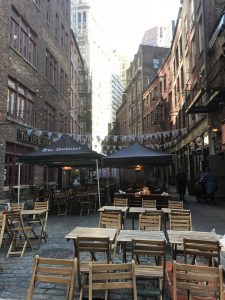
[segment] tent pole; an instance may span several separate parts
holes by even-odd
[[[21,169],[21,163],[19,163],[18,166],[18,185],[17,196],[18,206],[19,208],[20,196],[20,183]]]
[[[98,195],[99,207],[100,209],[101,205],[100,190],[99,177],[98,159],[96,159],[96,166],[97,176],[98,190]]]

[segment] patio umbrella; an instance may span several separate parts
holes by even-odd
[[[81,144],[68,135],[63,134],[59,140],[55,142],[50,145],[36,151],[34,151],[23,156],[18,159],[20,163],[45,165],[50,166],[54,166],[58,167],[67,165],[81,167],[94,166],[96,165],[98,188],[99,205],[101,206],[100,192],[99,177],[99,173],[98,169],[99,161],[103,156],[103,155],[96,152]],[[19,194],[18,196],[18,202],[19,200]]]

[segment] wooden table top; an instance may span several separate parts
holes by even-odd
[[[161,208],[162,212],[166,214],[170,214],[171,212],[171,208]]]
[[[159,241],[162,241],[166,240],[165,236],[163,231],[156,231],[138,230],[120,230],[119,234],[117,237],[117,242],[131,242],[133,238],[134,239],[153,240]]]
[[[129,213],[140,213],[138,214],[143,213],[145,213],[147,211],[155,211],[158,209],[154,208],[150,208],[138,207],[130,207],[129,209]]]
[[[98,209],[99,212],[108,211],[112,210],[113,211],[119,211],[124,213],[128,211],[127,210],[130,208],[126,206],[104,206]]]
[[[167,230],[168,238],[170,243],[173,244],[183,244],[183,239],[185,238],[189,238],[199,240],[217,241],[222,236],[213,233],[211,232],[192,231],[181,231],[171,230]]]
[[[46,209],[39,209],[41,210],[37,209],[33,209],[29,210],[21,210],[21,215],[40,215],[48,212],[50,210]]]
[[[115,238],[117,231],[117,229],[92,227],[76,227],[64,237],[67,239],[72,239],[76,240],[78,236],[81,237],[97,237],[95,238],[104,237],[109,237],[110,241],[113,242]]]

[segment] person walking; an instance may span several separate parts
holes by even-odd
[[[206,197],[206,202],[209,199],[212,205],[215,205],[215,193],[217,189],[217,182],[216,178],[214,174],[211,170],[210,168],[207,168],[203,176],[203,181],[205,189]]]
[[[186,173],[184,172],[182,168],[180,168],[176,176],[176,182],[177,190],[180,196],[180,201],[185,201],[185,197],[187,181]]]

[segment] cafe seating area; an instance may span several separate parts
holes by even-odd
[[[183,300],[192,298],[201,300],[206,298],[208,292],[213,295],[210,299],[223,299],[224,292],[220,255],[222,245],[220,241],[221,236],[213,232],[205,232],[193,229],[192,210],[187,208],[184,202],[177,201],[175,195],[164,198],[165,207],[157,206],[157,199],[141,197],[141,206],[129,206],[129,198],[116,196],[111,205],[104,205],[86,213],[79,213],[75,216],[71,214],[62,207],[53,214],[49,213],[49,201],[34,201],[32,207],[26,207],[26,203],[11,203],[10,210],[0,213],[0,240],[1,252],[7,248],[6,255],[9,260],[11,256],[23,258],[34,256],[33,269],[29,281],[29,287],[26,295],[28,299],[33,299],[33,295],[39,286],[38,281],[45,283],[49,282],[66,287],[59,290],[61,299],[103,299],[113,295],[119,299],[117,295],[125,290],[130,299],[176,299]],[[73,255],[69,259],[57,259],[53,257],[44,258],[38,252],[52,242],[51,235],[57,233],[48,231],[48,224],[53,218],[57,223],[55,230],[60,227],[63,231],[63,221],[70,218],[70,230],[66,232],[61,242],[71,247]],[[62,192],[55,192],[56,198],[63,198]],[[5,271],[1,264],[2,275]],[[87,220],[95,220],[94,223]]]

